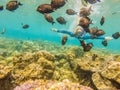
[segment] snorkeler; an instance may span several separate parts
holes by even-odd
[[[52,28],[52,31],[65,34],[69,35],[69,36],[77,38],[80,42],[81,46],[82,46],[84,51],[86,52],[91,50],[93,45],[92,43],[87,43],[83,40],[92,39],[101,39],[102,41],[102,45],[106,46],[109,44],[107,42],[108,40],[117,39],[120,37],[120,33],[118,32],[117,32],[113,34],[111,35],[113,36],[104,36],[104,34],[99,35],[95,37],[94,36],[93,34],[89,33],[86,32],[81,26],[77,26],[77,27],[73,32],[65,30],[59,30],[55,28]],[[66,45],[65,44],[68,38],[67,36],[66,36],[62,38],[62,45]],[[101,30],[100,31],[101,33]]]
[[[80,26],[76,26],[78,27],[72,32],[65,30],[59,30],[55,28],[52,28],[52,31],[60,33],[63,33],[69,35],[69,36],[77,38],[80,42],[81,46],[82,46],[84,51],[87,52],[91,50],[93,46],[93,44],[91,43],[87,43],[83,40],[90,39],[95,39],[95,38],[98,39],[102,39],[103,40],[102,43],[105,47],[108,39],[109,40],[114,39],[111,37],[106,37],[102,35],[98,36],[94,38],[93,38],[93,35],[89,33],[85,33],[87,32]],[[68,38],[67,36],[65,37],[63,37],[62,40],[62,45],[66,45],[65,44]]]
[[[93,38],[93,35],[89,33],[86,33],[84,29],[80,26],[76,26],[78,27],[72,32],[65,30],[59,30],[55,28],[52,28],[52,31],[60,33],[67,34],[72,37],[74,37],[80,40],[83,39],[84,40],[89,39],[97,39],[108,40],[112,40],[114,38],[109,36],[107,37],[103,36],[103,35],[95,37],[96,38]]]

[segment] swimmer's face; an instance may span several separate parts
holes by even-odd
[[[77,33],[82,32],[82,28],[79,26],[75,29],[75,33]]]
[[[82,36],[82,32],[81,28],[77,28],[74,33],[75,37],[81,37]]]

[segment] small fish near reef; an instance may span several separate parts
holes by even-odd
[[[101,26],[104,24],[105,20],[106,19],[102,16],[101,20],[100,21]]]
[[[9,1],[6,5],[6,9],[10,11],[12,11],[16,10],[19,6],[19,5],[23,5],[21,3],[16,0],[11,0],[13,1]]]
[[[0,5],[0,11],[4,10],[3,9],[3,5]]]
[[[80,40],[81,47],[82,45],[83,47],[86,46],[86,42],[84,40]]]
[[[55,23],[51,15],[49,14],[44,14],[45,19],[50,23],[52,23],[52,25]]]
[[[93,46],[93,44],[91,43],[85,44],[87,43],[83,40],[81,40],[80,43],[83,48],[84,51],[87,52],[91,50]]]
[[[105,41],[102,41],[102,45],[106,47],[108,45],[107,40],[103,40]]]
[[[43,5],[39,5],[37,8],[37,11],[43,14],[46,13],[50,13],[54,12],[53,7],[52,9],[51,4],[41,4]]]
[[[67,9],[66,12],[68,15],[76,15],[78,13],[72,9]]]
[[[25,24],[21,27],[24,29],[30,28],[29,27],[29,25],[27,24]]]
[[[87,43],[89,44],[85,44],[87,45],[83,47],[84,51],[87,52],[91,50],[93,46],[93,44],[91,43]]]
[[[92,56],[92,60],[95,61],[98,56],[97,54],[93,54]]]
[[[59,17],[56,19],[59,24],[66,24],[66,20],[62,17]]]
[[[68,39],[68,36],[63,36],[61,41],[62,45],[65,45]]]

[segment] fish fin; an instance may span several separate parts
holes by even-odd
[[[18,1],[18,5],[22,6],[23,4],[19,2]]]
[[[92,11],[93,13],[92,7],[91,5],[88,9],[88,11]]]

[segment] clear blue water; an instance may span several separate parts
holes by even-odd
[[[4,35],[0,35],[0,37],[4,37],[17,39],[30,40],[46,40],[54,42],[61,44],[61,37],[64,35],[62,34],[55,33],[51,31],[51,28],[66,29],[70,30],[71,32],[77,25],[77,20],[78,16],[77,15],[73,16],[68,16],[65,12],[66,9],[68,8],[72,8],[78,12],[79,12],[81,5],[82,7],[80,0],[68,0],[68,1],[65,6],[57,10],[51,14],[55,20],[58,16],[62,16],[67,20],[67,24],[65,25],[61,25],[57,23],[57,22],[53,25],[49,23],[45,20],[43,15],[36,11],[36,9],[40,4],[49,3],[50,3],[50,0],[17,0],[19,1],[24,5],[22,6],[21,6],[13,12],[11,12],[5,9],[5,7],[6,3],[10,0],[0,0],[0,4],[4,6],[4,10],[2,11],[0,11],[0,29],[1,31],[4,27],[7,30],[5,34]],[[120,0],[102,0],[102,2],[92,5],[93,12],[92,13],[90,16],[94,24],[90,26],[92,27],[97,26],[101,29],[102,29],[107,33],[104,35],[108,36],[110,35],[110,36],[114,33],[118,31],[120,32]],[[120,39],[116,40],[114,40],[107,42],[110,44],[106,47],[103,47],[102,43],[101,45],[101,40],[87,40],[87,42],[91,42],[92,41],[94,45],[94,48],[105,48],[114,51],[119,52],[120,50]],[[76,45],[74,46],[79,46],[79,44],[78,40],[73,38],[69,38],[67,44]],[[105,22],[103,26],[100,26],[99,22],[102,15],[103,16],[105,17]],[[30,25],[31,26],[27,29],[23,29],[21,23]],[[113,15],[111,14],[114,12],[118,12],[117,14]]]

